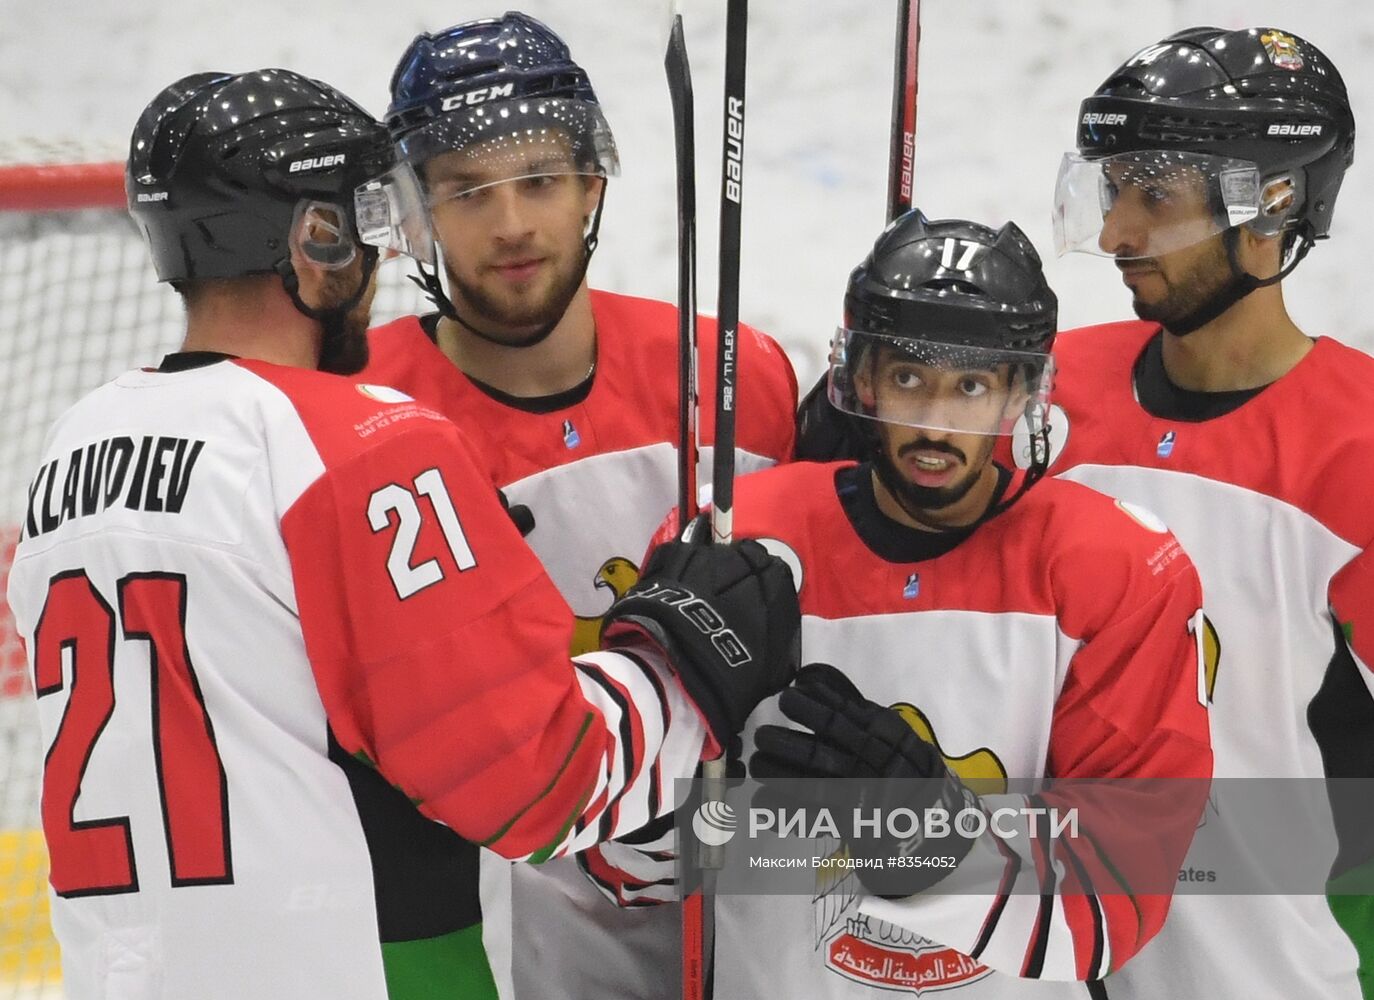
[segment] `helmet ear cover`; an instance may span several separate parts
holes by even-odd
[[[347,211],[337,204],[313,200],[302,200],[297,207],[291,229],[290,243],[292,250],[299,251],[306,260],[326,270],[337,270],[348,266],[357,256],[358,245],[350,233],[352,229]]]

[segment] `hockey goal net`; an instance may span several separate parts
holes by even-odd
[[[27,484],[35,472],[48,427],[78,397],[129,368],[156,363],[181,340],[183,317],[178,296],[155,280],[148,254],[124,206],[122,150],[24,142],[0,144],[0,409],[0,436],[0,1000],[50,1000],[61,996],[59,951],[48,926],[47,864],[38,811],[42,755],[25,652],[4,598],[9,570],[27,500]],[[422,306],[421,294],[404,277],[409,268],[398,262],[382,268],[373,319],[381,322]]]

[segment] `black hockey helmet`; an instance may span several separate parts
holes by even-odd
[[[917,209],[896,219],[880,236],[868,257],[851,273],[845,297],[846,328],[871,335],[1049,356],[1057,329],[1057,298],[1045,280],[1039,255],[1021,229],[1012,221],[997,229],[962,220],[929,220]]]
[[[1327,237],[1342,176],[1353,161],[1355,126],[1345,86],[1333,63],[1311,43],[1279,29],[1262,27],[1230,31],[1212,27],[1198,27],[1179,32],[1134,54],[1080,105],[1076,152],[1065,157],[1056,194],[1055,229],[1059,253],[1077,250],[1111,255],[1113,250],[1097,241],[1117,187],[1124,181],[1162,185],[1185,174],[1204,181],[1212,227],[1179,227],[1176,233],[1152,232],[1152,245],[1137,256],[1156,256],[1244,224],[1265,237],[1285,233],[1285,252],[1299,244],[1298,260],[1314,240]],[[1108,177],[1108,164],[1117,164],[1115,177]]]
[[[421,33],[410,44],[393,73],[387,122],[403,158],[415,167],[426,187],[431,207],[457,198],[478,206],[474,195],[493,185],[526,178],[578,176],[604,178],[620,174],[615,140],[585,70],[573,60],[568,45],[545,24],[522,12],[508,12],[501,17],[468,21],[434,33]],[[460,319],[436,274],[421,268],[417,280],[445,316]],[[605,193],[603,183],[598,204],[585,225],[583,275],[596,247]],[[491,335],[464,318],[462,323],[477,335],[507,346],[530,346],[543,340],[557,324],[556,319],[517,343]],[[452,153],[461,164],[445,167],[431,161]]]
[[[842,412],[876,421],[961,433],[1010,436],[1023,419],[1039,444],[1026,486],[1042,475],[1048,463],[1046,429],[1053,366],[1050,354],[1057,330],[1057,298],[1045,279],[1039,255],[1019,227],[1010,222],[997,229],[962,220],[931,221],[917,209],[894,220],[879,238],[867,259],[851,273],[845,298],[845,322],[833,340],[828,394],[831,404]]]
[[[328,240],[305,239],[300,246],[321,267],[343,267],[362,251],[366,266],[362,283],[348,308],[363,294],[380,249],[433,259],[419,187],[408,167],[398,166],[386,129],[357,104],[327,85],[280,68],[235,75],[209,72],[187,76],[163,90],[145,109],[133,132],[125,176],[129,210],[149,244],[158,278],[169,283],[279,273],[298,308],[315,315],[298,300],[289,239],[301,213],[316,212],[316,226],[335,231]]]

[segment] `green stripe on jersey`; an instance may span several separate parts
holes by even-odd
[[[381,944],[389,1000],[497,1000],[498,993],[481,938],[481,923],[460,930],[432,938]]]
[[[1328,904],[1338,923],[1353,943],[1359,956],[1359,979],[1363,997],[1367,1000],[1374,1000],[1374,860],[1346,872],[1328,882]]]

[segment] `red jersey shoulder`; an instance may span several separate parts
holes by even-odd
[[[1084,638],[1112,618],[1132,612],[1169,587],[1182,586],[1195,590],[1201,605],[1201,587],[1189,556],[1161,518],[1143,506],[1108,496],[1069,480],[1047,479],[1036,484],[1001,518],[1003,531],[1033,533],[1059,613],[1068,634]]]
[[[354,382],[347,378],[313,370],[275,365],[256,361],[237,361],[239,365],[279,390],[291,403],[326,467],[336,466],[378,445],[419,429],[436,430],[442,435],[457,438],[456,429],[442,414],[417,402],[410,395],[389,386]]]
[[[814,528],[818,518],[830,518],[836,509],[835,478],[837,471],[855,465],[851,460],[827,463],[799,462],[779,465],[757,471],[740,478],[735,484],[735,532],[748,537],[776,535],[780,532],[808,536],[808,528]]]
[[[453,378],[457,373],[424,331],[419,316],[409,315],[368,330],[369,359],[367,366],[354,379],[359,382],[392,386],[433,405],[451,393]]]
[[[1299,507],[1347,541],[1364,549],[1374,544],[1374,521],[1368,499],[1374,488],[1374,410],[1374,357],[1324,336],[1298,366],[1263,395],[1283,387],[1284,393],[1274,397],[1269,421],[1275,454],[1271,465],[1277,481],[1274,491],[1280,498]]]
[[[774,339],[748,325],[740,323],[736,339],[741,389],[737,430],[737,446],[782,462],[791,456],[797,395],[796,376],[786,355]],[[665,398],[677,399],[677,309],[668,303],[602,291],[593,290],[592,302],[605,359],[630,371],[642,393],[645,387]],[[698,392],[702,404],[699,419],[700,438],[706,444],[714,440],[714,410],[717,328],[715,318],[698,316]]]

